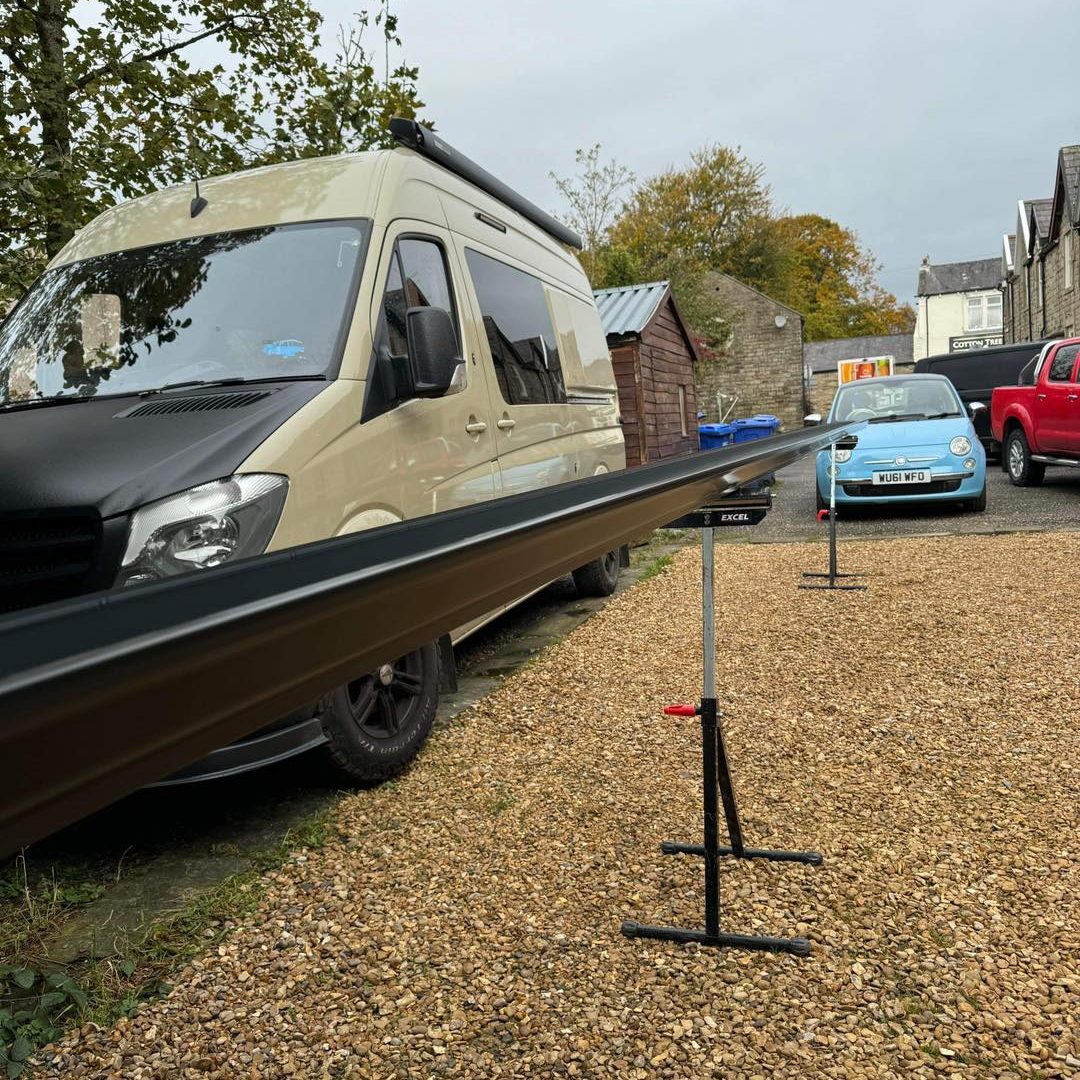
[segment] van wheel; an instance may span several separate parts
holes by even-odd
[[[620,570],[619,551],[615,550],[573,571],[573,578],[579,595],[586,597],[605,597],[613,594],[617,586]]]
[[[1036,486],[1042,483],[1045,473],[1045,465],[1033,461],[1027,439],[1021,428],[1014,428],[1007,436],[1004,446],[1004,458],[1011,483],[1016,486]]]
[[[829,501],[823,497],[819,490],[817,490],[815,485],[816,499],[816,508],[819,512],[829,508]]]
[[[378,782],[399,774],[416,755],[430,733],[438,703],[438,650],[433,642],[335,690],[327,697],[322,717],[322,728],[327,740],[326,751],[333,765],[352,782],[364,784]]]

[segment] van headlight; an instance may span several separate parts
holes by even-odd
[[[127,545],[117,584],[124,586],[166,578],[191,571],[212,568],[226,562],[263,553],[280,518],[288,488],[286,477],[270,474],[238,474],[225,479],[204,484],[138,508],[131,516]]]
[[[836,463],[841,464],[848,462],[851,458],[852,452],[850,449],[835,449],[835,459]]]
[[[971,443],[969,438],[965,436],[957,436],[951,440],[949,445],[951,453],[957,456],[962,456],[968,454],[971,449]]]

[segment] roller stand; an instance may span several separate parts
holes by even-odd
[[[851,591],[866,590],[866,585],[841,583],[841,579],[850,579],[864,576],[860,574],[838,572],[837,559],[836,510],[836,484],[837,468],[836,453],[837,449],[852,450],[857,444],[857,436],[846,436],[832,445],[830,453],[830,497],[828,509],[819,510],[816,517],[817,523],[827,519],[829,526],[829,569],[827,573],[815,572],[803,572],[802,577],[813,579],[826,579],[822,582],[816,581],[799,584],[799,589],[821,589]]]
[[[705,929],[697,930],[641,924],[629,919],[622,924],[621,931],[626,937],[697,943],[708,946],[788,953],[798,956],[808,956],[812,947],[804,937],[785,938],[726,933],[719,930],[719,859],[726,856],[737,858],[761,858],[773,861],[819,865],[824,861],[820,853],[747,848],[744,844],[736,797],[726,753],[717,705],[715,671],[714,540],[711,524],[702,529],[704,675],[704,695],[699,706],[687,705],[667,706],[664,711],[669,716],[700,716],[702,729],[704,843],[700,845],[665,840],[661,845],[662,853],[700,856],[704,859]],[[722,800],[730,844],[720,846],[718,830],[719,804]]]

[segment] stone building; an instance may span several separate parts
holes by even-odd
[[[838,365],[841,361],[886,356],[893,356],[893,369],[895,374],[908,374],[914,370],[913,335],[900,334],[865,336],[805,343],[804,353],[807,381],[807,399],[808,411],[826,415],[833,399],[838,383]]]
[[[1080,237],[1080,145],[1069,145],[1059,150],[1053,193],[1050,198],[1018,201],[1016,232],[1004,238],[1005,253],[1000,263],[1004,273],[1004,333],[1006,342],[1033,341],[1048,337],[1073,336],[1080,330]]]
[[[611,355],[617,385],[628,467],[693,452],[699,448],[695,377],[698,354],[693,337],[683,321],[668,281],[663,281],[594,291],[594,296]]]
[[[937,354],[1002,344],[1002,304],[1000,259],[992,258],[953,263],[932,264],[926,256],[920,266],[917,290],[917,311],[913,342],[914,359]]]
[[[701,359],[697,366],[697,394],[699,407],[709,422],[719,419],[718,393],[725,411],[734,400],[733,418],[765,413],[778,416],[787,430],[801,426],[805,410],[803,358],[803,315],[791,308],[725,274],[711,272],[705,279],[706,287],[714,291],[730,322],[730,334],[723,349],[701,351]]]

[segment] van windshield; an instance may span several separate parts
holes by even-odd
[[[332,377],[339,362],[370,234],[370,222],[356,220],[257,228],[186,239],[94,257],[46,271],[0,328],[0,407],[47,400],[136,393],[184,383]]]

